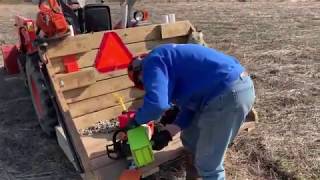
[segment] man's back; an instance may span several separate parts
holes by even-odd
[[[165,72],[165,76],[169,79],[168,92],[169,100],[176,100],[179,105],[186,105],[192,101],[200,101],[200,99],[207,98],[203,95],[214,96],[220,92],[226,87],[228,83],[238,78],[240,74],[244,69],[235,58],[224,54],[215,50],[198,45],[192,44],[166,44],[155,48],[145,60],[144,65],[144,71],[147,72],[151,69],[157,68],[157,70]],[[153,78],[145,74],[144,79]]]

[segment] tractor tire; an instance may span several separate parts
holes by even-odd
[[[34,108],[36,112],[41,129],[48,135],[51,137],[55,136],[55,127],[58,123],[57,115],[51,98],[49,92],[48,87],[46,87],[45,80],[41,74],[40,68],[38,64],[37,65],[38,61],[35,61],[33,57],[29,57],[31,58],[27,58],[26,65],[26,77],[28,84],[29,90],[33,104]]]

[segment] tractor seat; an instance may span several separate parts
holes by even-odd
[[[87,4],[89,5],[85,5],[83,9],[84,13],[84,18],[85,32],[89,33],[92,32],[104,31],[108,30],[112,30],[112,26],[110,9],[109,6],[101,4]]]

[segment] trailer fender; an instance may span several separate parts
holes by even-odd
[[[4,45],[0,47],[2,52],[4,63],[4,67],[7,72],[9,75],[18,74],[20,72],[18,64],[18,59],[19,51],[17,46],[15,45]]]

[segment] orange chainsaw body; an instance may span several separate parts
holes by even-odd
[[[68,24],[58,3],[56,0],[49,0],[46,2],[43,1],[45,0],[41,0],[39,4],[39,12],[37,16],[36,24],[44,33],[47,37],[52,37],[56,35],[60,35],[66,33],[68,30]]]

